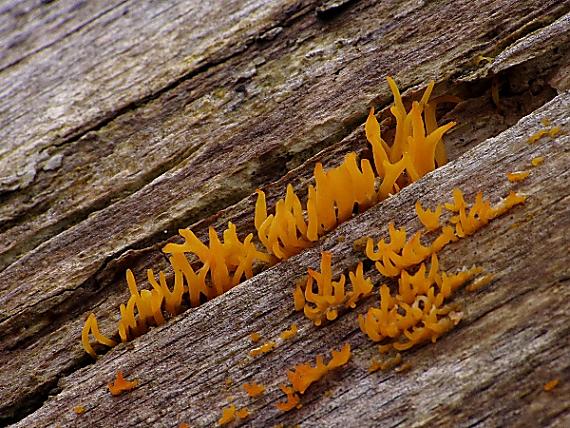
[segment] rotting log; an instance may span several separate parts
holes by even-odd
[[[2,251],[0,255],[1,421],[14,423],[32,411],[19,425],[151,426],[212,425],[230,397],[253,413],[246,422],[254,426],[300,423],[304,426],[403,424],[416,425],[526,424],[563,425],[568,419],[568,330],[568,148],[568,2],[487,2],[475,10],[470,2],[349,2],[336,13],[315,15],[321,2],[273,2],[244,23],[244,11],[264,4],[252,2],[245,7],[229,2],[203,7],[205,27],[193,24],[198,6],[172,2],[172,7],[153,14],[142,2],[102,3],[96,11],[80,9],[54,41],[28,39],[31,46],[20,52],[16,42],[0,73],[4,85],[0,177]],[[431,77],[437,79],[436,94],[457,94],[465,101],[444,116],[460,123],[447,141],[453,162],[344,225],[315,247],[254,277],[223,296],[188,312],[128,344],[114,349],[92,365],[79,345],[79,334],[87,312],[95,311],[105,332],[113,332],[120,302],[125,302],[124,270],[131,266],[140,278],[146,268],[165,269],[160,247],[181,227],[189,225],[202,237],[210,224],[236,223],[241,234],[252,230],[253,189],[262,185],[273,199],[282,196],[287,183],[306,185],[318,160],[331,167],[352,149],[368,156],[361,126],[368,106],[387,107],[390,97],[383,78],[393,74],[411,99]],[[447,270],[478,263],[497,275],[497,280],[476,295],[465,293],[458,297],[466,315],[454,332],[404,356],[414,367],[409,373],[368,374],[366,369],[376,347],[358,332],[354,311],[318,330],[292,311],[291,286],[310,266],[317,267],[320,250],[332,250],[337,272],[363,258],[351,248],[353,240],[364,235],[379,236],[390,219],[417,230],[412,207],[416,199],[429,203],[446,201],[455,185],[471,196],[480,189],[497,200],[509,188],[504,173],[523,168],[539,153],[547,159],[517,189],[530,195],[528,202],[468,239],[455,244],[441,254]],[[341,345],[346,340],[356,349],[352,363],[306,392],[301,410],[282,415],[274,408],[287,368]],[[250,359],[248,334],[258,329],[269,340],[293,322],[303,325],[299,336],[264,357]],[[112,399],[105,387],[119,368],[142,384],[128,395]],[[530,146],[525,139],[540,128],[541,118],[548,118],[564,132],[557,138]],[[263,398],[247,401],[240,385],[251,379],[269,386]],[[542,392],[542,385],[555,377],[562,382],[552,393]],[[16,41],[27,28],[16,23],[8,26]],[[135,60],[123,47],[140,39]],[[497,61],[475,65],[478,55],[496,56]],[[492,104],[491,87],[499,87],[500,103]],[[74,405],[85,405],[86,414],[73,414]],[[65,67],[51,74],[56,57]],[[35,18],[39,29],[53,21]],[[93,45],[93,55],[78,54]],[[373,296],[357,312],[376,302]]]

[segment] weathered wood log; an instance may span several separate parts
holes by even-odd
[[[32,35],[45,31],[72,6],[63,3],[42,18],[5,17],[10,34],[1,41],[9,53],[2,61],[3,100],[0,181],[2,250],[0,257],[1,421],[21,425],[149,426],[214,425],[226,403],[248,406],[252,414],[246,424],[265,426],[279,423],[315,426],[398,424],[500,425],[530,422],[564,425],[569,406],[561,397],[568,393],[568,228],[568,55],[570,18],[568,2],[489,2],[475,10],[470,2],[413,3],[409,2],[349,2],[335,12],[332,3],[283,1],[270,4],[226,2],[217,5],[174,3],[158,11],[138,2],[102,2],[78,9],[50,41]],[[452,162],[340,227],[316,246],[255,276],[224,295],[183,314],[125,346],[121,344],[92,365],[78,342],[85,314],[95,310],[104,332],[114,334],[119,303],[126,301],[123,272],[130,266],[140,278],[146,268],[164,269],[168,266],[159,248],[180,228],[188,225],[203,238],[210,223],[219,226],[232,219],[242,234],[252,231],[253,189],[263,185],[272,200],[283,195],[286,184],[307,185],[316,161],[332,167],[351,149],[368,156],[361,126],[369,105],[386,107],[391,99],[383,81],[385,74],[395,75],[410,99],[432,78],[437,78],[436,94],[458,94],[464,101],[446,115],[460,123],[448,140]],[[528,168],[530,159],[541,154],[547,159],[516,189],[530,195],[527,204],[442,252],[442,263],[450,270],[477,263],[497,275],[497,280],[479,294],[459,294],[465,317],[455,331],[435,343],[404,354],[414,367],[409,373],[367,374],[368,361],[376,354],[375,345],[359,332],[355,312],[346,312],[337,321],[318,329],[292,310],[291,285],[310,267],[317,267],[320,250],[332,250],[337,272],[350,267],[365,256],[353,250],[352,242],[363,235],[381,236],[389,220],[418,229],[412,207],[416,199],[429,203],[448,201],[452,187],[459,186],[471,197],[480,189],[496,200],[507,193],[506,171]],[[353,344],[354,356],[348,368],[334,373],[304,394],[302,409],[283,415],[272,405],[283,398],[277,387],[290,367],[346,342]],[[293,322],[303,325],[300,334],[263,357],[250,359],[248,333],[258,330],[270,340]],[[112,399],[105,386],[119,369],[142,383],[130,394]],[[540,128],[544,117],[563,130],[556,138],[529,146],[526,138]],[[240,386],[251,379],[269,387],[262,399],[248,400]],[[542,392],[542,385],[555,377],[562,383],[551,393]],[[496,60],[476,65],[478,55],[496,56]],[[498,107],[491,100],[492,87],[500,91]],[[74,405],[85,405],[86,414],[75,415]],[[372,296],[357,312],[378,301]],[[37,5],[31,16],[43,15]],[[51,74],[58,59],[63,66]]]

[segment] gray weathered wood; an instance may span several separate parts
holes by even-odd
[[[434,423],[453,426],[530,424],[563,426],[569,417],[568,395],[570,375],[568,312],[569,236],[563,230],[568,227],[569,135],[535,145],[527,144],[528,136],[541,126],[539,120],[546,117],[567,130],[569,124],[570,96],[567,92],[501,135],[486,142],[393,197],[339,227],[318,245],[254,277],[217,299],[185,314],[129,344],[116,348],[94,364],[82,369],[65,379],[62,392],[16,426],[66,424],[97,426],[174,426],[185,421],[194,426],[213,425],[221,414],[221,407],[230,403],[248,407],[252,413],[248,423],[254,426],[269,426],[276,423],[307,426],[384,425],[430,426]],[[465,189],[470,200],[479,189],[495,201],[513,187],[529,196],[527,202],[470,237],[442,250],[440,259],[447,270],[456,270],[476,263],[498,276],[491,286],[476,293],[461,293],[455,301],[461,303],[465,317],[455,331],[430,344],[404,354],[413,367],[408,373],[367,373],[370,359],[377,355],[376,346],[359,332],[355,316],[365,308],[347,312],[330,324],[318,329],[293,310],[292,285],[308,266],[318,267],[320,250],[333,251],[336,271],[351,267],[362,254],[353,252],[353,238],[363,236],[384,237],[387,222],[393,220],[412,231],[418,228],[413,209],[416,198],[426,204],[448,201],[453,186]],[[272,406],[283,398],[277,385],[286,381],[286,369],[346,342],[352,344],[354,357],[348,367],[330,375],[303,395],[302,408],[283,415]],[[247,355],[252,346],[247,334],[258,330],[266,340],[273,340],[294,321],[301,325],[300,334],[263,357],[253,358]],[[137,389],[118,398],[111,397],[105,385],[118,369],[141,382]],[[531,158],[540,155],[546,158],[544,166],[533,169],[530,178],[519,185],[510,184],[505,177],[507,171],[527,168]],[[248,399],[240,385],[252,381],[263,383],[269,390],[261,399]],[[559,388],[549,393],[542,390],[543,384],[554,378],[562,380]],[[71,411],[74,405],[85,405],[88,413],[78,416]],[[367,304],[376,303],[378,297],[370,297]]]
[[[0,422],[18,420],[41,405],[50,393],[58,397],[29,418],[48,424],[66,421],[56,416],[63,396],[82,397],[83,376],[91,377],[99,395],[119,355],[133,368],[138,357],[119,347],[93,366],[66,377],[90,362],[79,345],[80,330],[87,313],[94,310],[105,333],[114,331],[120,303],[127,297],[123,271],[130,266],[141,279],[146,268],[163,269],[167,266],[159,248],[189,224],[202,238],[212,222],[219,228],[231,219],[242,234],[252,231],[253,189],[263,186],[274,201],[289,183],[305,186],[317,161],[332,167],[351,149],[367,155],[361,127],[369,105],[386,108],[391,99],[383,77],[393,74],[409,98],[416,96],[428,80],[436,78],[435,95],[452,93],[464,100],[445,117],[460,123],[447,140],[452,159],[511,126],[556,94],[567,90],[570,3],[566,1],[487,1],[476,8],[468,1],[416,2],[352,2],[322,15],[321,2],[173,2],[150,6],[144,2],[26,3],[1,7],[0,46],[7,53],[0,59],[0,317]],[[258,301],[258,282],[279,279],[259,290],[287,292],[292,278],[317,261],[315,248],[237,288],[229,294],[132,343],[136,348],[172,341],[173,356],[197,359],[200,371],[218,379],[217,370],[236,360],[227,345],[242,337],[236,348],[244,359],[247,331],[229,332],[203,319],[227,310],[247,328],[265,324],[276,333],[291,320],[290,307],[278,308],[275,321],[268,310],[283,300],[279,293]],[[495,147],[490,141],[432,175],[423,185],[413,186],[375,210],[379,222],[391,217],[407,222],[412,201],[429,189],[445,200],[455,179],[470,193],[494,180],[535,150],[565,148],[565,135],[552,146],[522,147],[519,158],[483,151]],[[511,268],[518,278],[541,280],[541,288],[520,298],[536,299],[536,318],[553,329],[546,343],[565,338],[564,324],[547,318],[548,289],[565,293],[567,252],[556,253],[541,240],[540,245]],[[303,348],[306,359],[337,344],[339,336],[349,335],[368,357],[371,345],[354,332],[353,316],[349,315],[323,330],[306,329],[286,354],[268,355],[260,367],[273,388],[295,359],[288,358]],[[483,261],[506,256],[490,244],[519,238],[527,247],[532,237],[557,236],[567,248],[562,215],[546,218],[520,236],[499,226],[481,232],[480,250],[469,241],[455,245],[458,255],[476,251]],[[225,388],[222,383],[188,379],[171,387],[188,397],[201,390],[194,406],[204,409],[176,408],[182,418],[164,419],[165,426],[185,419],[207,424],[219,417],[220,395],[208,389]],[[521,212],[557,209],[550,201],[559,191],[561,214],[567,207],[567,153],[547,152],[554,158],[532,172],[545,199],[544,205],[525,207]],[[372,424],[373,404],[339,404],[317,394],[288,422],[311,416],[304,424],[350,420],[361,414],[363,424]],[[473,311],[490,315],[489,324],[466,321],[466,330],[484,336],[496,321],[508,317],[512,327],[525,324],[506,301],[511,292],[502,279],[491,287],[501,292]],[[428,346],[414,353],[415,377],[431,367],[430,354],[441,359],[441,375],[456,376],[450,365],[459,341],[471,336],[462,329],[448,338],[451,360]],[[358,355],[339,388],[350,396],[377,388],[367,384],[378,377],[354,374],[367,365]],[[349,242],[370,229],[354,219],[343,233],[348,242],[335,249],[344,268],[355,261]],[[170,406],[166,379],[157,371],[144,378],[154,386],[148,393],[158,409]],[[199,329],[212,349],[184,350],[183,328]],[[270,408],[277,395],[273,389],[254,416],[254,425],[281,421]],[[469,356],[475,366],[483,364],[491,347],[504,343],[492,335]],[[509,130],[499,141],[537,131],[539,114]],[[104,405],[69,423],[109,425]],[[473,416],[452,404],[435,412],[447,421],[469,421]],[[549,116],[568,118],[566,94],[548,107]],[[548,408],[550,395],[538,395],[537,413],[547,408],[567,417],[564,402]],[[523,349],[494,365],[494,374],[527,355]],[[563,346],[551,367],[568,376]],[[457,384],[449,391],[464,397],[484,383],[472,382],[463,389]],[[501,102],[497,110],[490,99],[491,83],[501,86]],[[491,414],[488,421],[523,421],[514,413],[504,416]],[[558,187],[546,188],[555,164],[559,166]],[[259,369],[256,362],[244,365],[236,376],[245,376]],[[553,259],[550,276],[542,276],[540,260]],[[506,377],[496,393],[502,396],[517,378]],[[473,63],[478,54],[498,56],[492,63]],[[511,395],[506,406],[496,403],[493,412],[514,408],[516,401]],[[408,421],[420,423],[430,416],[419,409]],[[429,382],[444,382],[436,375],[424,384],[432,396],[438,389]],[[351,375],[361,389],[349,394]],[[547,364],[546,353],[540,352],[535,363]],[[413,394],[427,398],[410,379]],[[535,387],[538,377],[524,385]],[[338,410],[326,417],[330,405]],[[554,394],[565,392],[564,382]],[[160,353],[156,364],[165,367]],[[214,398],[206,411],[207,397]]]

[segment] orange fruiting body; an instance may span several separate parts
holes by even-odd
[[[127,392],[137,387],[138,383],[138,380],[130,381],[124,378],[122,371],[118,371],[116,375],[114,382],[108,384],[108,388],[110,392],[113,396],[117,396],[123,394],[121,393]]]

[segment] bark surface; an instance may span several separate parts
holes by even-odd
[[[250,417],[233,425],[370,426],[473,426],[564,426],[570,424],[570,395],[569,261],[570,2],[566,1],[467,1],[262,1],[166,2],[61,0],[57,2],[26,1],[0,5],[0,256],[0,424],[20,426],[198,426],[215,426],[224,405],[248,406]],[[419,97],[429,80],[435,80],[434,96],[454,95],[462,101],[438,109],[440,124],[452,119],[459,123],[445,139],[451,162],[337,228],[311,248],[256,275],[225,294],[172,319],[131,342],[115,347],[93,363],[79,343],[85,316],[94,311],[104,334],[115,335],[120,305],[129,298],[123,272],[130,267],[142,285],[147,268],[169,271],[169,264],[161,250],[166,242],[181,242],[176,230],[188,226],[204,240],[211,224],[219,231],[231,220],[242,237],[253,231],[254,189],[264,188],[270,208],[289,183],[306,190],[316,162],[332,168],[351,150],[370,158],[362,126],[371,105],[379,110],[385,136],[393,132],[386,75],[394,76],[407,103]],[[478,264],[496,275],[493,283],[475,293],[460,292],[453,301],[462,306],[463,318],[455,330],[436,341],[402,354],[411,371],[367,373],[370,360],[379,356],[376,346],[358,329],[357,314],[378,303],[378,293],[319,329],[293,309],[292,289],[308,267],[318,268],[321,250],[332,251],[334,272],[348,270],[365,257],[352,243],[363,236],[385,237],[388,222],[419,231],[413,207],[417,199],[431,207],[450,199],[453,187],[460,187],[471,201],[479,190],[496,202],[513,189],[528,195],[528,201],[469,237],[444,248],[439,259],[447,271]],[[279,390],[288,369],[347,343],[354,349],[350,363],[309,388],[300,408],[284,414],[273,405],[285,398]],[[259,330],[264,341],[273,340],[294,322],[301,332],[266,355],[251,358],[249,334]],[[128,394],[111,398],[107,386],[119,369],[140,385]],[[241,386],[254,380],[268,388],[261,398],[249,399]],[[545,128],[560,127],[560,132],[529,145],[528,137]],[[530,169],[530,178],[517,184],[506,181],[506,172]],[[545,392],[542,385],[558,378],[556,389]],[[543,155],[544,164],[531,168],[530,160]],[[87,411],[79,416],[72,408],[81,404]]]

